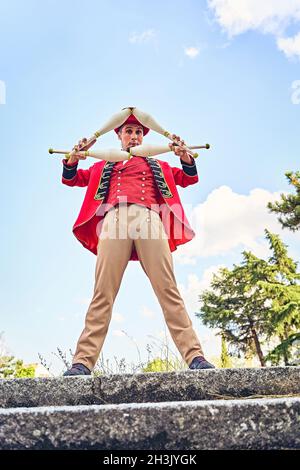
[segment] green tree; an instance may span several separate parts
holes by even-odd
[[[281,200],[274,203],[269,202],[267,206],[271,212],[281,214],[278,219],[281,224],[283,228],[288,228],[292,231],[297,231],[300,227],[300,173],[299,171],[295,173],[291,172],[286,172],[285,175],[287,177],[289,184],[293,185],[296,190],[296,194],[289,194],[287,195],[281,194]]]
[[[10,378],[14,378],[35,377],[35,369],[33,365],[27,366],[24,365],[22,360],[17,359],[13,356],[0,356],[0,377],[5,379]]]
[[[268,355],[267,359],[273,363],[278,364],[282,358],[286,366],[293,358],[293,347],[294,341],[298,339],[297,334],[300,330],[300,288],[299,284],[300,276],[297,272],[297,263],[292,260],[288,255],[287,246],[280,240],[279,236],[266,231],[268,241],[274,254],[270,259],[271,264],[276,268],[277,274],[275,282],[267,281],[260,281],[259,285],[268,297],[272,299],[271,319],[268,331],[268,337],[276,336],[280,339],[280,343]]]
[[[273,254],[268,261],[258,258],[250,252],[244,251],[242,265],[234,265],[233,269],[221,268],[218,275],[214,275],[211,284],[212,290],[206,290],[200,297],[201,307],[200,312],[196,314],[205,325],[220,329],[221,333],[233,350],[250,356],[254,353],[258,356],[261,366],[266,366],[266,360],[263,351],[262,345],[279,336],[281,343],[280,333],[285,340],[287,335],[293,334],[299,325],[300,287],[297,282],[300,278],[296,271],[296,264],[289,258],[285,247],[278,237],[265,230]]]
[[[14,361],[16,359],[12,356],[1,356],[0,359],[0,378],[12,378],[14,374],[15,368]]]
[[[232,367],[232,361],[230,356],[228,352],[226,341],[225,337],[222,334],[221,353],[221,368],[228,368]]]
[[[15,374],[15,378],[31,378],[35,377],[35,367],[32,365],[25,366],[22,360],[18,360],[16,361]]]
[[[291,362],[291,365],[300,365],[300,333],[296,333],[294,334],[290,334],[288,338],[284,340],[271,351],[270,351],[266,357],[266,360],[268,360],[273,364],[278,365],[283,357],[286,365],[289,365],[288,358]]]

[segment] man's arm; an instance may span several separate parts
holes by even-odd
[[[78,162],[80,160],[86,159],[86,156],[75,153],[76,154],[71,155],[68,160],[64,159],[62,160],[63,166],[62,183],[71,186],[78,186],[83,187],[88,185],[90,176],[90,171],[92,167],[86,170],[77,170]],[[97,139],[95,139],[87,145],[87,138],[83,137],[76,146],[75,144],[72,150],[78,151],[87,150],[93,146]]]
[[[197,183],[199,179],[198,176],[196,165],[194,160],[191,156],[192,163],[190,164],[185,161],[181,159],[180,159],[182,167],[182,169],[174,167],[172,167],[173,176],[176,184],[177,185],[184,187]]]
[[[178,135],[173,134],[172,137],[175,143],[177,140],[177,146],[173,144],[169,144],[170,149],[173,150],[175,155],[180,157],[180,161],[182,166],[182,169],[172,167],[173,176],[176,184],[177,185],[184,187],[198,182],[198,177],[197,170],[194,158],[188,154],[186,150],[180,147],[180,143],[185,145],[185,143]]]
[[[182,164],[182,169],[186,175],[187,174],[189,176],[196,176],[197,174],[197,169],[196,164],[194,158],[190,157],[189,156],[190,160],[189,164],[185,159],[180,158],[181,166]]]
[[[76,186],[83,187],[88,185],[90,176],[90,171],[92,167],[88,169],[84,170],[81,169],[77,170],[78,162],[78,161],[72,164],[68,164],[66,159],[63,159],[62,162],[63,164],[62,183],[67,185],[70,186]]]

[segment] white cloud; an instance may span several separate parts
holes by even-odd
[[[292,82],[291,88],[293,91],[291,95],[291,100],[293,104],[298,105],[300,104],[300,80],[296,80]]]
[[[221,350],[221,338],[217,334],[218,330],[214,329],[211,329],[201,326],[200,320],[196,319],[193,312],[188,312],[193,324],[194,329],[198,337],[203,350],[206,357],[209,359],[216,356],[220,356]],[[154,352],[157,353],[157,347],[159,351],[164,346],[162,345],[168,346],[170,353],[170,357],[174,358],[175,356],[179,359],[183,359],[182,358],[174,343],[168,330],[165,327],[165,330],[160,330],[155,332],[154,338],[157,341],[153,341],[153,337],[151,336],[152,346],[155,346]],[[160,355],[160,352],[157,354]]]
[[[137,34],[139,33],[134,32],[130,34],[129,41],[129,42],[134,44],[139,43],[144,43],[148,42],[152,40],[156,37],[156,33],[154,29],[149,29],[145,31],[142,31],[144,32]]]
[[[0,357],[2,356],[11,355],[11,351],[9,347],[8,348],[4,335],[4,331],[0,332]]]
[[[194,59],[199,53],[200,52],[199,48],[195,47],[186,47],[184,51],[187,56],[192,59]]]
[[[166,327],[165,330],[159,330],[155,332],[155,336],[156,336],[162,340],[166,339],[164,338],[170,339],[171,337],[169,331],[166,330]]]
[[[237,250],[251,250],[256,256],[263,257],[269,256],[269,247],[264,234],[265,228],[282,236],[283,231],[277,219],[276,215],[269,212],[266,206],[269,201],[279,200],[280,193],[272,193],[266,190],[258,188],[251,190],[249,195],[244,195],[233,192],[229,186],[221,186],[210,193],[205,201],[194,208],[189,218],[192,226],[196,233],[196,238],[181,247],[175,254],[177,261],[182,264],[195,264],[198,257],[220,256],[230,254]],[[300,233],[293,236],[300,238]]]
[[[217,334],[219,330],[215,329],[208,329],[207,327],[204,334],[199,333],[199,337],[202,348],[205,356],[210,360],[213,360],[209,358],[216,357],[216,356],[220,357],[221,353],[221,337],[217,335]]]
[[[277,39],[277,43],[279,50],[283,51],[288,58],[291,58],[295,56],[300,58],[300,31],[298,34],[293,37],[289,37],[285,38],[282,37]]]
[[[164,323],[163,325],[164,329],[155,330],[154,335],[147,335],[153,339],[157,339],[157,344],[161,344],[160,345],[168,343],[172,343],[172,338],[165,322]]]
[[[276,35],[281,33],[291,22],[300,20],[300,0],[220,0],[208,0],[208,5],[210,9],[214,11],[217,20],[224,30],[231,36],[237,35],[250,30],[258,30],[264,33],[272,33]]]
[[[90,303],[92,299],[88,297],[81,297],[76,299],[75,298],[76,303],[77,303],[84,306],[88,306]]]
[[[181,356],[175,345],[168,329],[165,323],[163,325],[163,329],[159,329],[155,330],[154,334],[147,334],[148,341],[147,339],[147,344],[150,344],[152,351],[153,357],[163,357],[166,352],[166,347],[169,352],[169,356],[173,358],[178,357],[176,358],[181,359]]]
[[[282,39],[283,34],[289,25],[300,21],[300,0],[208,0],[208,6],[213,12],[217,21],[225,32],[231,37],[238,35],[250,30],[256,30],[265,33],[273,34],[277,39],[278,47],[285,53],[295,49],[298,51],[298,37]],[[283,42],[284,46],[280,47]]]
[[[143,306],[141,312],[143,317],[150,318],[154,318],[156,316],[155,312],[150,309],[146,306]]]
[[[180,247],[179,251],[176,251],[173,256],[176,261],[177,262],[182,265],[196,265],[197,263],[197,256],[199,256],[194,253],[194,246],[180,246]],[[195,241],[190,242],[191,243],[195,244]]]
[[[121,330],[113,330],[112,333],[113,336],[121,337],[126,336],[124,332]]]
[[[4,81],[0,80],[0,105],[3,104],[3,105],[6,104],[6,85]]]
[[[115,323],[120,323],[124,322],[125,318],[122,314],[113,311],[112,316],[112,321],[117,322]]]
[[[186,308],[191,319],[195,330],[199,339],[205,355],[208,357],[220,355],[221,345],[221,340],[219,336],[217,336],[218,330],[203,327],[199,319],[195,316],[195,312],[199,312],[200,305],[199,296],[203,291],[210,288],[210,284],[214,273],[215,275],[223,265],[218,265],[212,266],[205,270],[201,279],[194,273],[189,274],[187,285],[179,283],[178,287],[184,301]]]
[[[213,274],[217,273],[220,268],[226,265],[214,265],[205,270],[201,279],[194,273],[188,274],[188,282],[186,287],[184,284],[178,283],[178,288],[181,294],[188,312],[192,317],[195,312],[199,310],[199,294],[210,287],[211,279],[212,281]]]

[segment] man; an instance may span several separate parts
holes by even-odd
[[[114,301],[120,286],[123,275],[129,260],[138,260],[149,279],[160,304],[171,335],[177,348],[190,369],[202,369],[215,368],[205,358],[200,344],[177,287],[173,267],[172,252],[181,244],[188,242],[195,235],[186,219],[175,184],[185,187],[198,181],[196,166],[193,158],[185,151],[170,143],[170,147],[181,160],[182,169],[172,167],[166,162],[154,159],[135,156],[124,162],[111,162],[99,161],[86,170],[77,170],[78,160],[84,158],[75,153],[69,160],[63,160],[63,171],[62,182],[69,186],[87,186],[87,190],[81,210],[73,227],[73,233],[84,246],[97,255],[94,294],[86,315],[85,326],[78,341],[72,367],[64,373],[65,376],[76,375],[90,375],[102,348],[109,327]],[[130,115],[122,126],[115,129],[123,149],[127,150],[143,143],[143,137],[150,131],[136,119],[134,115]],[[87,140],[83,138],[73,150],[79,151],[85,144]],[[173,136],[177,141],[184,143],[178,136]]]

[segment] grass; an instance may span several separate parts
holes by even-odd
[[[170,346],[167,336],[162,340],[151,335],[149,335],[151,342],[147,344],[146,348],[147,352],[147,360],[143,362],[139,347],[135,339],[122,330],[123,332],[136,347],[138,359],[137,363],[127,363],[125,357],[118,359],[115,355],[113,361],[105,358],[102,351],[91,374],[97,376],[111,374],[131,374],[153,372],[158,372],[181,371],[188,368],[186,363],[174,352]],[[69,369],[72,364],[73,353],[70,349],[67,354],[57,346],[57,351],[52,353],[64,365],[64,369]],[[51,364],[39,353],[38,355],[41,365],[46,368],[51,376],[55,375],[51,370]]]

